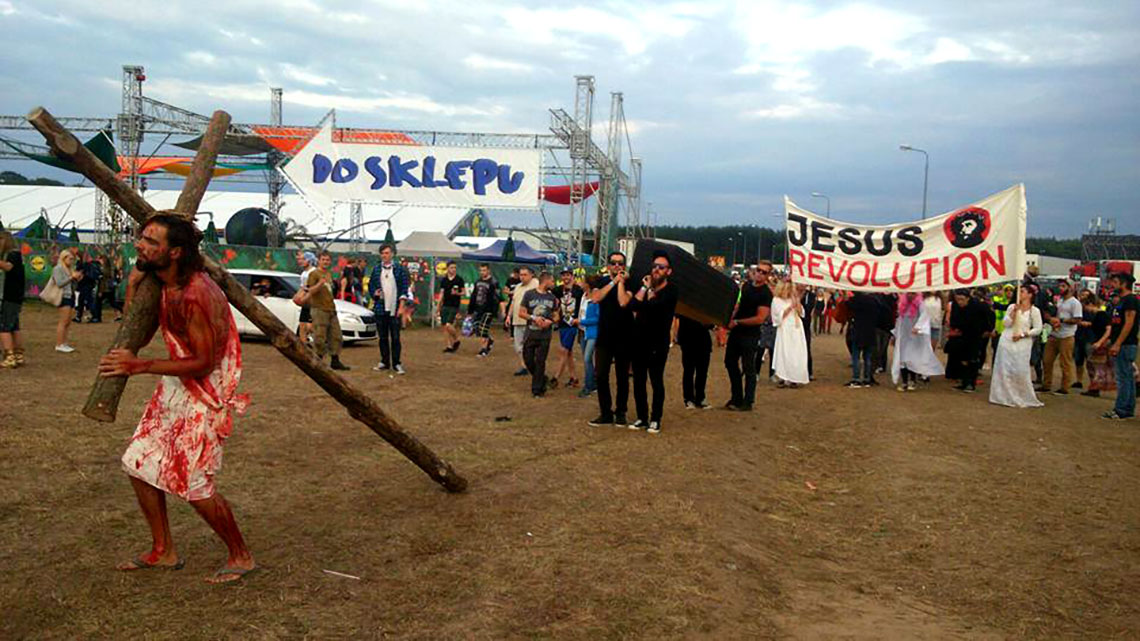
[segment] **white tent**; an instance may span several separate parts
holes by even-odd
[[[396,245],[399,255],[423,257],[459,258],[465,250],[451,241],[442,233],[435,231],[414,231]]]
[[[0,221],[10,228],[20,228],[31,223],[44,211],[53,225],[70,227],[73,222],[85,240],[90,240],[95,226],[96,197],[94,187],[22,186],[0,185]],[[365,238],[374,242],[384,238],[389,228],[398,242],[415,231],[430,231],[450,235],[458,228],[468,214],[464,208],[390,205],[367,205],[362,212]],[[310,234],[318,236],[336,235],[347,240],[349,234],[343,233],[350,225],[350,207],[345,203],[324,214],[314,213],[297,194],[282,195],[282,219],[291,219],[304,226]],[[199,208],[199,212],[212,212],[215,225],[221,231],[234,212],[249,207],[267,207],[266,193],[213,190],[207,192]],[[174,208],[179,194],[177,190],[150,189],[143,196],[156,210]],[[203,227],[209,220],[203,217],[198,221]]]

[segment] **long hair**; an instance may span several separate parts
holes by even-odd
[[[13,235],[7,231],[0,231],[0,259],[3,259],[11,251],[16,248],[17,244]]]
[[[774,290],[774,295],[777,297],[787,299],[795,299],[795,284],[790,280],[781,280]]]
[[[200,252],[200,243],[203,238],[203,234],[189,217],[172,210],[162,210],[151,216],[146,222],[143,228],[152,224],[160,224],[166,228],[168,245],[171,249],[178,248],[182,250],[181,255],[176,261],[179,268],[179,284],[185,285],[195,273],[204,271],[204,259]]]

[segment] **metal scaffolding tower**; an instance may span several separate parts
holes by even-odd
[[[590,137],[592,129],[592,113],[595,89],[594,76],[576,76],[576,89],[574,119],[574,128],[571,132],[569,147],[571,161],[569,231],[572,240],[568,260],[579,262],[583,248],[583,238],[587,215],[585,193],[589,167],[589,146],[593,144]]]
[[[444,131],[382,129],[339,129],[334,133],[364,140],[377,133],[377,138],[401,133],[416,144],[455,147],[488,147],[536,149],[549,153],[554,162],[543,166],[543,175],[569,181],[571,186],[568,236],[552,233],[567,250],[569,261],[578,262],[585,247],[586,226],[589,221],[587,187],[593,179],[600,182],[594,252],[604,254],[611,246],[620,227],[619,209],[627,208],[626,226],[636,230],[640,227],[639,189],[641,180],[641,161],[630,157],[628,176],[622,169],[623,159],[632,155],[621,92],[612,94],[607,146],[604,152],[592,139],[595,81],[592,75],[577,76],[573,117],[562,109],[551,109],[550,134],[448,132]],[[123,65],[122,74],[121,112],[115,117],[56,117],[59,122],[74,133],[115,130],[117,153],[124,158],[121,177],[136,192],[140,187],[139,158],[148,155],[143,150],[144,138],[152,150],[161,150],[171,137],[202,136],[208,125],[209,117],[144,96],[145,68],[138,65]],[[282,193],[288,183],[275,167],[288,157],[282,149],[293,139],[303,144],[317,129],[309,126],[283,126],[282,88],[270,88],[270,124],[231,123],[229,134],[239,141],[246,138],[274,138],[274,148],[261,156],[274,168],[256,180],[251,175],[218,177],[215,183],[267,183],[269,220],[267,239],[271,246],[283,246],[280,230]],[[100,242],[119,242],[132,232],[133,222],[97,191],[95,233]],[[33,130],[24,116],[0,115],[0,130]],[[0,159],[27,159],[18,150],[0,149]],[[558,160],[560,150],[569,150],[570,171]],[[249,163],[250,156],[219,157],[221,161]],[[350,204],[354,227],[359,222],[360,204]],[[352,242],[364,241],[364,230],[361,226],[352,238]],[[155,175],[152,180],[181,180],[172,176]]]
[[[281,247],[280,230],[281,195],[285,184],[284,178],[277,169],[278,164],[286,157],[280,151],[274,150],[267,153],[267,160],[271,168],[268,173],[267,179],[268,187],[268,203],[269,219],[267,229],[267,244],[271,247]],[[282,125],[282,88],[270,88],[270,119],[271,125],[278,126]]]
[[[361,251],[366,243],[366,239],[364,229],[363,204],[359,201],[352,201],[350,205],[349,236],[350,251],[355,252]]]

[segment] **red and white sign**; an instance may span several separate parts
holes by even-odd
[[[799,207],[785,196],[786,235],[788,243],[788,270],[796,282],[836,289],[885,292],[943,290],[1005,282],[1018,279],[1024,262],[1027,207],[1024,184],[1019,184],[980,201],[939,216],[916,222],[878,226],[859,225],[829,219]]]

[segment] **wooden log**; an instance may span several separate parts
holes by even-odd
[[[221,266],[211,259],[206,258],[206,271],[219,285],[229,301],[270,339],[275,348],[304,372],[343,406],[353,418],[363,423],[404,455],[449,492],[463,492],[468,482],[445,461],[407,432],[374,401],[332,370],[310,350],[278,319]],[[154,209],[115,177],[114,173],[84,147],[43,108],[37,108],[28,114],[28,121],[45,136],[54,153],[75,163],[78,169],[140,223]]]
[[[154,275],[147,274],[128,298],[130,303],[109,350],[124,348],[136,353],[151,340],[158,327],[158,315],[162,285]],[[179,210],[195,213],[208,186],[219,150],[230,121],[230,115],[218,110],[211,119],[206,136],[195,157],[190,173],[178,202]],[[127,376],[103,377],[97,374],[82,412],[86,417],[105,422],[112,422],[116,419],[118,405],[128,380]],[[126,195],[135,193],[128,188],[124,193],[115,186],[124,184],[108,172],[97,172],[103,184],[120,193],[122,207],[141,225],[154,210],[140,197],[137,201]],[[58,126],[47,112],[41,109],[29,115],[29,119],[34,125],[37,121],[51,134],[63,153],[74,148],[69,139],[58,131]],[[93,168],[104,165],[96,157]]]

